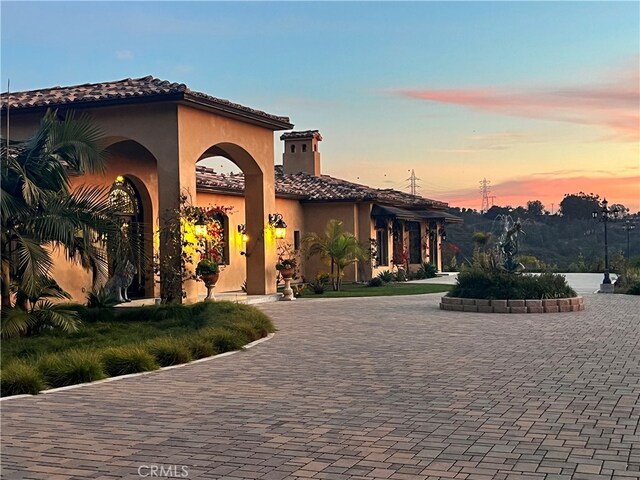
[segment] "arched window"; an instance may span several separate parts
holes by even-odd
[[[140,211],[140,205],[134,188],[131,182],[119,175],[112,186],[109,196],[109,202],[111,206],[115,208],[120,215],[134,217],[138,215]]]
[[[304,144],[302,146],[302,152],[306,152],[307,148],[307,146],[308,145]]]
[[[230,265],[229,244],[229,221],[228,216],[221,212],[219,212],[212,216],[208,229],[208,252],[207,256],[218,262],[226,265]]]
[[[295,153],[295,145],[291,145],[290,148],[291,153]]]

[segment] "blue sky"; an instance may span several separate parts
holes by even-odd
[[[640,151],[637,136],[638,100],[637,79],[640,54],[640,4],[636,2],[259,2],[2,2],[2,91],[10,77],[12,91],[149,75],[187,84],[190,88],[291,118],[297,129],[319,128],[325,139],[321,145],[323,172],[374,186],[404,188],[411,168],[417,172],[422,194],[465,206],[479,207],[478,180],[491,179],[498,204],[514,204],[540,197],[548,206],[561,191],[551,193],[549,185],[562,181],[557,188],[591,191],[598,187],[611,190],[598,193],[640,205],[638,188]],[[280,160],[280,144],[277,140],[276,162]]]

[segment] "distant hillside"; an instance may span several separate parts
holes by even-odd
[[[520,220],[523,226],[524,235],[520,236],[520,255],[533,256],[547,264],[556,267],[558,271],[604,271],[604,225],[600,222],[589,219],[567,218],[566,216],[543,214],[533,215],[528,213],[526,209],[519,208],[514,211],[495,209],[483,215],[471,210],[451,208],[449,212],[464,219],[464,224],[454,224],[446,226],[447,240],[443,247],[444,262],[449,265],[453,256],[460,262],[472,258],[474,246],[472,240],[473,233],[480,231],[493,234],[494,238],[499,235],[502,224],[502,215],[509,215],[515,220]],[[627,245],[627,233],[623,228],[624,220],[608,223],[608,240],[610,265],[613,271],[626,255]],[[630,247],[631,257],[640,257],[640,222],[637,215],[626,217],[636,224],[636,228],[630,232]],[[459,253],[455,253],[459,247]]]

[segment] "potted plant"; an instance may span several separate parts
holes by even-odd
[[[212,260],[204,258],[206,259],[201,259],[196,268],[196,275],[200,277],[206,284],[210,284],[215,285],[219,277],[220,268],[218,263]]]
[[[292,279],[295,273],[295,269],[297,265],[295,259],[290,258],[288,259],[280,259],[276,265],[276,269],[279,271],[283,278],[287,279]]]

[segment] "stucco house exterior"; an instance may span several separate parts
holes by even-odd
[[[94,184],[121,189],[133,201],[132,220],[141,225],[146,256],[170,254],[168,245],[153,245],[154,232],[162,222],[162,212],[179,207],[181,193],[188,196],[196,206],[221,205],[234,208],[224,220],[225,264],[216,291],[238,291],[245,281],[248,294],[275,293],[277,272],[275,268],[278,242],[286,242],[298,249],[305,233],[323,231],[328,220],[336,218],[362,242],[368,245],[375,239],[376,255],[372,262],[362,262],[346,271],[345,280],[368,280],[382,269],[392,269],[394,257],[403,256],[412,269],[424,262],[432,262],[441,270],[440,249],[445,223],[460,221],[445,212],[446,203],[389,189],[376,189],[321,174],[319,142],[323,139],[318,131],[288,132],[280,136],[285,148],[281,165],[274,165],[274,132],[294,128],[288,117],[274,115],[191,90],[184,84],[172,83],[149,77],[2,94],[2,136],[6,139],[6,115],[10,117],[9,139],[16,140],[28,138],[36,129],[47,108],[55,109],[62,118],[70,110],[89,115],[105,134],[108,145],[107,172],[103,175],[73,177],[73,185]],[[91,275],[59,258],[52,273],[62,287],[79,300],[91,289]],[[158,297],[162,285],[157,285],[147,266],[141,264],[131,292],[133,297]],[[224,175],[196,163],[211,156],[223,156],[237,165],[244,173]],[[288,226],[285,239],[275,239],[269,229],[269,215],[280,214]],[[312,257],[302,263],[300,273],[308,279],[328,268]],[[194,300],[206,290],[201,282],[186,281],[187,300]]]

